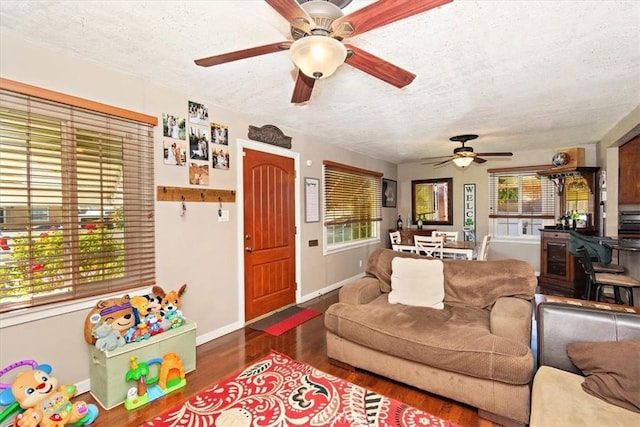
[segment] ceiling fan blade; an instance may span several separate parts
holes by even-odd
[[[453,159],[449,158],[451,159],[448,159],[444,161],[436,163],[432,166],[436,167],[441,166],[450,162]]]
[[[307,101],[310,99],[314,84],[316,80],[313,78],[306,75],[299,70],[298,71],[298,75],[292,96],[291,101],[293,103],[302,103]]]
[[[401,88],[411,83],[415,79],[416,75],[405,70],[350,44],[344,44],[354,54],[347,58],[345,62],[358,69],[396,87]]]
[[[315,28],[315,21],[299,4],[296,0],[265,0],[267,3],[295,27],[298,27],[300,23],[298,21],[302,20],[304,23],[303,27],[308,27],[309,30]]]
[[[477,157],[474,157],[473,162],[480,164],[484,163],[488,160],[475,156]]]
[[[420,13],[453,1],[451,0],[378,0],[378,1],[360,9],[350,14],[337,19],[332,24],[333,37],[350,37]]]
[[[513,156],[513,153],[509,152],[495,152],[491,153],[477,153],[478,156]]]
[[[292,43],[289,41],[284,41],[242,50],[236,51],[195,60],[195,64],[204,67],[208,67],[261,55],[278,52],[289,49]]]

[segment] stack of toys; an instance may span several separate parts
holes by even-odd
[[[179,289],[166,292],[159,286],[153,286],[151,295],[129,297],[129,295],[99,301],[96,305],[88,314],[85,320],[84,333],[85,341],[103,351],[110,351],[129,343],[138,342],[168,330],[182,326],[185,319],[181,310],[182,298],[188,286],[184,283]]]

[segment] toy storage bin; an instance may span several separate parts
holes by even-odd
[[[165,353],[175,352],[181,358],[185,373],[196,369],[195,339],[196,323],[186,318],[184,324],[180,327],[166,331],[139,342],[127,344],[112,351],[103,352],[91,345],[90,350],[90,368],[91,394],[103,408],[110,409],[124,402],[128,389],[136,385],[134,381],[129,382],[125,381],[125,376],[130,367],[129,363],[132,356],[136,357],[139,362],[145,362],[153,358],[162,357]]]

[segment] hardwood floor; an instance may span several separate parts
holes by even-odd
[[[352,371],[344,369],[329,363],[326,352],[323,316],[319,316],[278,337],[272,336],[246,327],[204,344],[197,347],[197,369],[188,374],[186,387],[136,410],[127,411],[122,404],[108,411],[100,407],[100,414],[93,425],[98,427],[129,426],[137,426],[186,400],[203,389],[228,377],[269,353],[273,349],[300,361],[305,362],[321,370],[384,395],[456,423],[462,427],[492,427],[498,425],[478,417],[476,409],[361,370]],[[333,303],[337,301],[337,290],[302,305],[324,311]],[[87,393],[73,399],[96,403],[92,396]]]

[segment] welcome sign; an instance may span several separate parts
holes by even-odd
[[[463,198],[464,202],[464,216],[463,220],[464,228],[464,241],[475,241],[476,225],[476,217],[475,188],[476,188],[475,184],[464,184]]]

